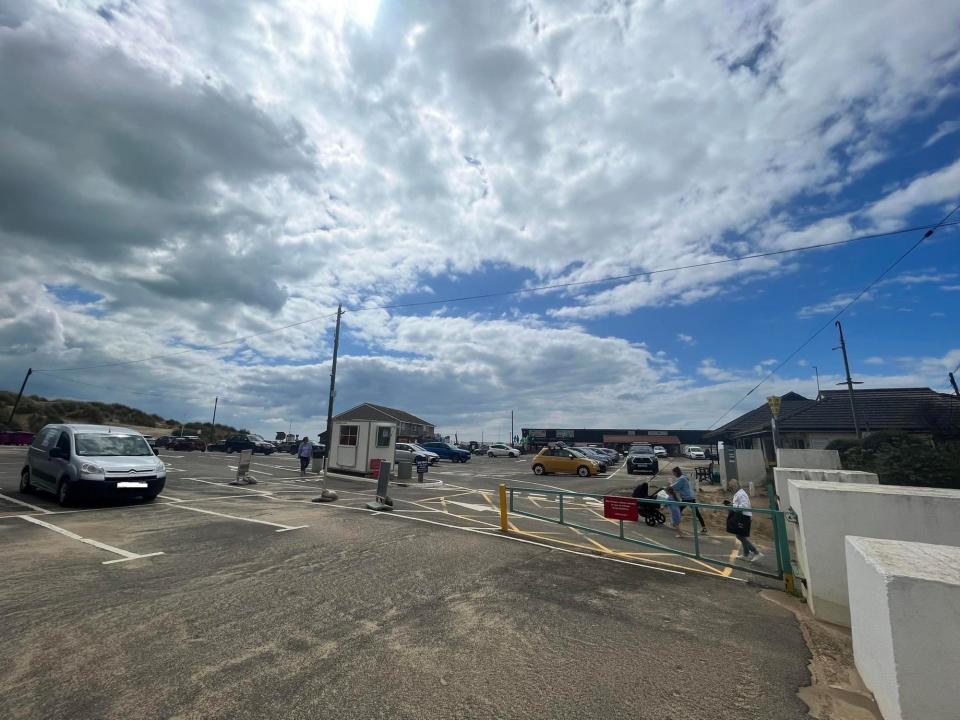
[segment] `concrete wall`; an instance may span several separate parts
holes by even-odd
[[[850,624],[844,541],[846,535],[960,546],[960,491],[954,490],[877,485],[864,485],[790,479],[788,483],[788,503],[799,515],[796,549],[802,577],[806,579],[805,591],[812,611],[819,618],[846,626]]]
[[[755,449],[736,449],[736,456],[738,481],[740,485],[746,489],[752,481],[758,490],[766,486],[767,478],[767,468],[765,459],[762,451]],[[721,459],[720,464],[722,486],[726,490],[728,482],[733,478],[727,478],[724,465]]]
[[[790,479],[845,483],[868,484],[880,484],[877,474],[859,471],[809,469],[805,468],[785,466],[774,468],[774,481],[776,492],[781,509],[785,509],[788,505],[788,490],[787,483]]]
[[[841,465],[838,450],[795,449],[777,448],[777,467],[835,470],[841,469]]]
[[[857,668],[866,685],[873,693],[885,720],[956,720],[960,715],[960,622],[960,548],[847,536],[845,557],[847,567],[854,655]]]

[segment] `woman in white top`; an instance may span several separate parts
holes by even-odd
[[[759,552],[749,539],[752,521],[751,502],[748,493],[742,488],[738,486],[737,492],[733,495],[732,507],[739,509],[742,519],[740,525],[739,532],[735,535],[742,545],[742,550],[741,554],[737,556],[737,559],[754,562],[763,557],[763,554]]]

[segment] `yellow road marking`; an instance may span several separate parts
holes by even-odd
[[[737,556],[738,546],[735,544],[729,556],[728,561],[729,563],[733,564]],[[729,577],[733,573],[733,568],[724,568],[722,573],[725,577]]]

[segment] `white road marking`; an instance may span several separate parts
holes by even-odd
[[[277,523],[255,519],[235,516],[185,505],[170,505],[169,507],[197,512],[235,520],[243,521],[266,525],[279,528],[276,532],[285,532],[310,527],[308,526],[289,526]]]
[[[159,552],[144,554],[133,553],[95,540],[85,538],[65,529],[26,515],[21,515],[20,518],[28,522],[41,526],[75,540],[121,556],[123,558],[118,560],[103,561],[102,564],[112,564],[132,560],[156,556],[164,554],[163,552]]]
[[[42,513],[49,514],[51,513],[51,511],[22,501],[15,498],[0,494],[0,498],[11,501],[12,502],[29,508]]]
[[[481,512],[489,512],[498,513],[498,510],[490,506],[471,503],[467,503],[453,500],[447,500],[448,504],[456,505],[476,511]]]

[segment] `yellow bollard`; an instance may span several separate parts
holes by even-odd
[[[508,532],[508,516],[507,493],[507,489],[506,485],[501,483],[499,486],[499,499],[500,519],[501,531],[505,533]]]

